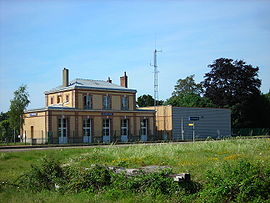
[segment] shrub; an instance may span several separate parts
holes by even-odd
[[[61,191],[72,192],[73,192],[77,193],[83,191],[93,192],[99,190],[101,190],[106,186],[111,184],[111,175],[109,170],[104,166],[98,165],[96,165],[88,169],[70,167],[65,170],[65,174],[66,182],[61,189]]]
[[[40,166],[36,165],[31,165],[31,167],[30,171],[26,173],[18,179],[18,185],[20,185],[27,189],[29,189],[32,191],[53,190],[54,190],[56,185],[60,185],[63,180],[62,179],[64,175],[64,173],[60,165],[56,160],[48,158],[46,158],[46,157],[42,159],[42,163]]]
[[[176,182],[171,178],[166,177],[173,172],[169,169],[163,170],[158,172],[142,174],[140,175],[127,177],[123,174],[114,174],[112,182],[112,187],[124,191],[136,193],[143,193],[154,197],[162,195],[170,196],[179,194],[183,195],[187,195],[192,194],[198,192],[200,188],[199,184],[192,181],[182,182],[180,183]]]
[[[245,160],[241,160],[234,163],[229,164],[228,162],[219,170],[215,171],[211,170],[206,173],[207,182],[204,189],[199,195],[204,199],[214,202],[226,202],[231,201],[242,202],[246,202],[260,200],[266,200],[270,198],[270,172],[269,168],[265,168],[258,163],[256,164],[252,164]]]

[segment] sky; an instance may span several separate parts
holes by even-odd
[[[0,0],[0,111],[7,112],[14,92],[22,84],[27,85],[31,103],[27,109],[44,107],[45,103],[44,92],[62,84],[62,69],[65,67],[69,69],[71,80],[77,78],[105,80],[110,76],[114,84],[119,84],[119,78],[125,70],[129,78],[128,87],[137,90],[137,97],[146,94],[154,95],[153,80],[153,67],[149,64],[153,62],[153,52],[155,48],[163,51],[158,54],[159,84],[159,98],[164,100],[170,97],[177,81],[195,73],[195,82],[202,82],[205,74],[211,70],[207,66],[220,57],[238,60],[242,59],[248,64],[259,67],[259,77],[262,81],[261,91],[266,94],[270,88],[270,1],[264,0],[240,0],[236,1],[228,0],[217,0],[213,1],[201,0],[194,1],[182,0],[136,0],[132,1],[102,0],[83,0],[71,1],[57,0],[31,1]]]

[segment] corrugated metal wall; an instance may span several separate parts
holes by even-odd
[[[231,110],[227,109],[203,108],[176,107],[173,107],[173,140],[182,140],[182,138],[185,140],[193,140],[193,135],[192,126],[188,126],[189,123],[195,123],[195,139],[204,139],[208,137],[216,138],[221,137],[226,137],[231,135]],[[189,121],[189,117],[199,117],[199,121]],[[181,132],[183,128],[183,133]]]

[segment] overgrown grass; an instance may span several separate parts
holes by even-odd
[[[55,158],[62,166],[83,167],[88,167],[92,164],[98,164],[129,167],[139,167],[149,165],[162,165],[171,166],[174,173],[189,172],[193,181],[197,182],[203,185],[209,184],[208,170],[217,171],[225,180],[224,173],[224,163],[231,164],[236,166],[240,160],[245,160],[251,164],[258,165],[262,168],[269,169],[270,153],[270,139],[245,140],[239,139],[227,140],[216,142],[205,142],[174,144],[167,144],[138,146],[120,147],[110,146],[106,148],[62,149],[5,153],[0,153],[0,182],[13,182],[22,174],[30,169],[31,164],[41,164],[43,156]],[[93,202],[108,202],[112,201],[125,202],[174,202],[179,200],[174,197],[158,196],[153,197],[142,193],[138,195],[126,192],[122,193],[117,190],[109,190],[105,193],[87,193],[83,192],[76,194],[62,194],[52,191],[43,191],[36,193],[29,192],[23,193],[13,187],[5,187],[0,190],[0,198],[1,202]],[[182,197],[181,201],[187,201],[191,202],[203,200],[203,192],[200,198],[191,195],[186,199]],[[210,199],[204,198],[205,202]]]

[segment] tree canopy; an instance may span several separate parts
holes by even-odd
[[[188,107],[214,107],[214,105],[211,101],[210,99],[201,96],[201,95],[203,91],[202,84],[200,83],[196,83],[194,79],[195,75],[190,75],[183,79],[181,79],[177,80],[177,82],[170,98],[166,100],[165,105],[179,106]]]
[[[199,83],[197,84],[194,79],[195,75],[194,74],[189,76],[188,76],[184,79],[179,79],[176,84],[173,91],[172,96],[181,96],[189,94],[193,94],[200,95],[203,91],[202,86],[203,85]]]
[[[245,61],[241,60],[236,60],[224,58],[219,58],[208,66],[212,70],[204,75],[205,79],[203,82],[203,86],[205,89],[205,97],[209,98],[213,103],[219,107],[226,107],[232,109],[232,121],[233,127],[247,128],[264,127],[269,127],[269,123],[267,124],[269,120],[269,107],[269,103],[264,95],[263,96],[260,92],[261,81],[258,77],[258,73],[259,67],[254,67],[251,65],[247,65]]]
[[[212,70],[204,75],[205,79],[203,82],[203,86],[205,89],[205,96],[213,101],[213,103],[221,107],[230,107],[245,100],[249,97],[256,95],[260,95],[260,90],[261,82],[258,78],[258,72],[259,68],[248,65],[242,60],[236,60],[224,58],[220,58],[216,60],[208,66]]]
[[[19,133],[20,127],[21,127],[23,123],[23,119],[22,116],[23,114],[30,102],[29,97],[29,95],[27,91],[27,86],[25,85],[21,85],[14,93],[14,97],[10,102],[10,109],[8,113],[9,117],[9,122],[12,128],[16,130],[17,133]]]
[[[140,107],[154,106],[154,99],[151,95],[147,94],[149,95],[143,95],[139,97],[138,97],[137,101],[137,105]],[[157,105],[162,105],[163,103],[163,101],[162,100],[158,100],[157,103]]]
[[[180,96],[182,95],[177,96],[173,96],[168,99],[164,104],[167,105],[177,106],[188,107],[215,107],[215,106],[210,99],[203,97],[200,96],[200,95],[192,93],[187,93],[187,94]]]

